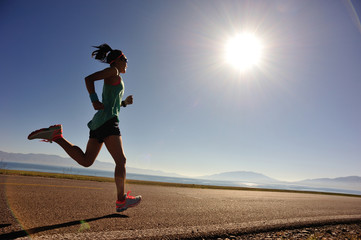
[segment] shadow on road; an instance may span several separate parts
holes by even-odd
[[[91,222],[103,219],[112,218],[128,218],[128,216],[119,214],[109,214],[111,215],[107,215],[100,217],[92,218],[80,220],[51,225],[41,227],[37,227],[9,233],[3,234],[0,235],[0,239],[13,239],[21,237],[25,237],[29,235],[34,234],[45,231],[52,230],[60,228],[73,226],[78,225],[82,225],[82,224]]]
[[[0,224],[0,228],[4,228],[12,225],[10,224]]]

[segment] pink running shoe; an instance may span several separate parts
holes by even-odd
[[[41,141],[53,143],[51,142],[54,141],[58,139],[63,138],[62,131],[62,125],[60,124],[56,125],[55,125],[48,127],[50,128],[43,128],[32,132],[28,137],[29,140],[36,139],[44,139]]]
[[[125,200],[121,201],[117,200],[116,203],[116,211],[118,212],[122,212],[126,210],[131,207],[135,207],[136,206],[141,202],[142,196],[138,195],[140,196],[133,197],[135,196],[130,196],[130,191],[128,191],[126,195],[125,193]]]

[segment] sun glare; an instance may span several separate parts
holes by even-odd
[[[255,65],[259,64],[261,58],[262,52],[262,45],[260,41],[257,37],[252,34],[245,33],[236,36],[228,41],[226,45],[226,58],[227,62],[234,66],[236,68],[242,71],[246,70]]]

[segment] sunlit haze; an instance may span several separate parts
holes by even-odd
[[[255,35],[248,33],[244,33],[236,36],[227,41],[226,48],[226,57],[227,61],[240,71],[246,70],[254,65],[257,65],[260,61],[262,54],[263,47],[261,42]]]

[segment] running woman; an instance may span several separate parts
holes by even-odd
[[[90,134],[85,153],[78,147],[72,144],[63,137],[62,130],[62,125],[55,125],[37,130],[31,133],[28,137],[29,140],[36,139],[42,139],[46,142],[55,142],[61,146],[69,156],[81,165],[85,167],[89,167],[93,164],[101,149],[104,142],[107,149],[115,161],[115,180],[117,192],[116,211],[121,212],[131,207],[138,205],[143,197],[139,196],[130,196],[128,191],[125,195],[126,161],[126,157],[123,150],[121,134],[118,126],[119,122],[118,116],[121,107],[125,107],[133,103],[133,99],[132,95],[128,96],[123,102],[122,100],[124,92],[124,83],[120,73],[125,74],[127,67],[127,59],[121,50],[113,50],[108,44],[103,44],[94,48],[98,49],[92,53],[92,57],[104,63],[108,63],[110,66],[101,71],[93,73],[85,78],[86,87],[89,93],[93,107],[97,111],[93,118],[88,124],[90,130]],[[101,103],[96,95],[94,82],[100,80],[104,80],[102,99]]]

